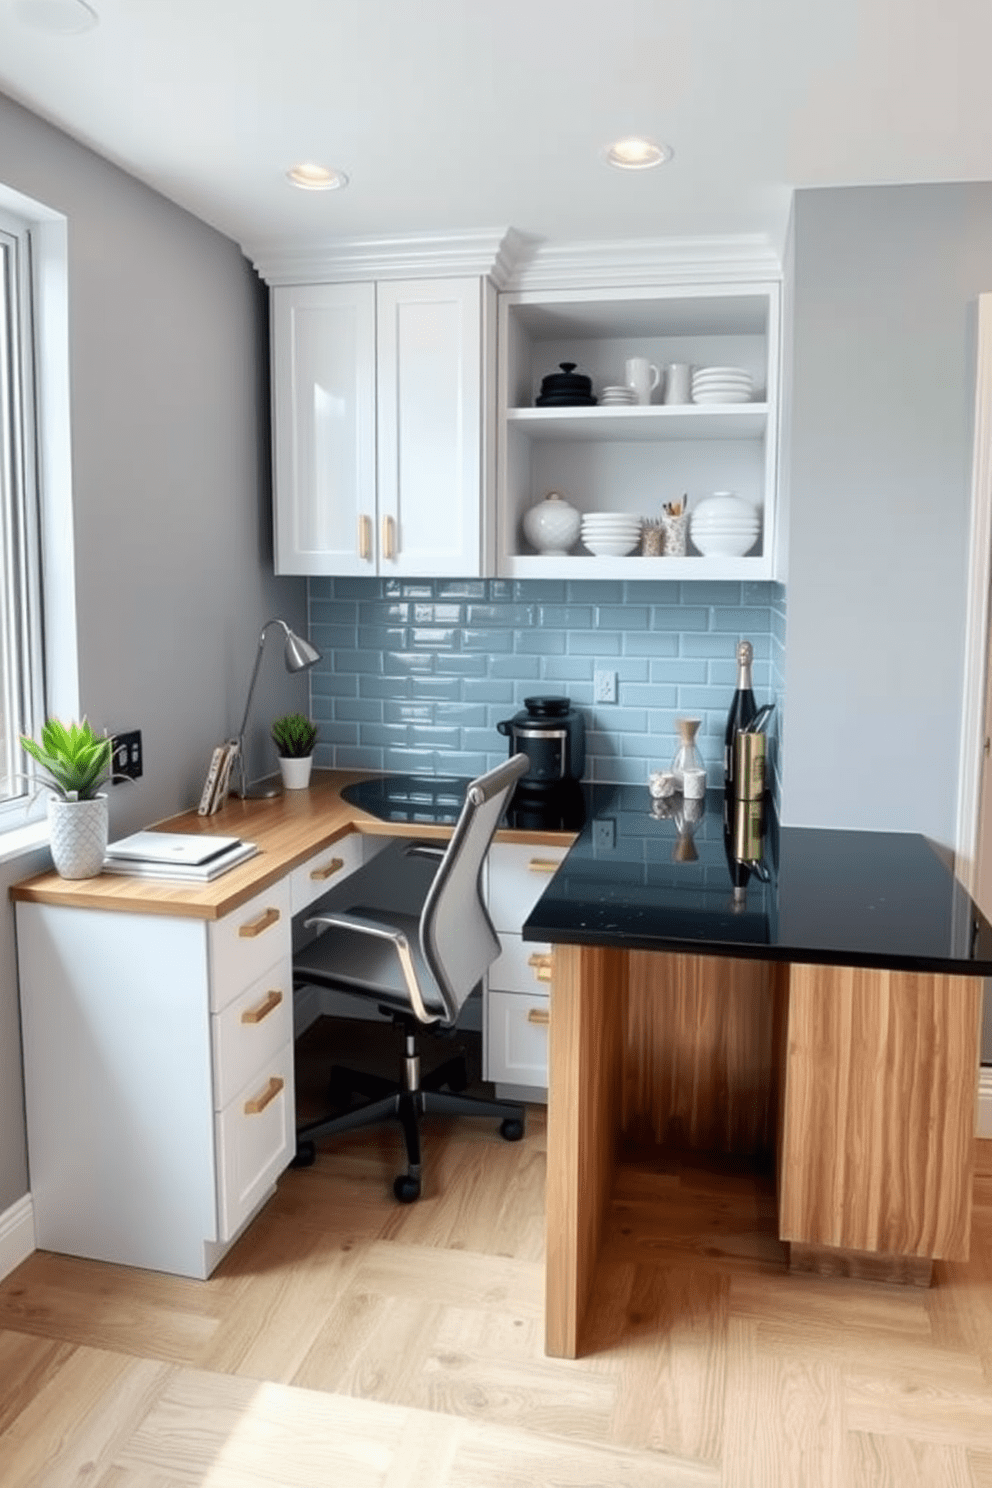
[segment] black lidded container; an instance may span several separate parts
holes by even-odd
[[[536,406],[593,406],[598,401],[592,392],[592,381],[589,376],[575,372],[575,362],[561,362],[559,372],[549,374],[542,379],[540,394],[535,400]]]
[[[526,791],[558,788],[563,782],[577,782],[581,780],[585,763],[585,732],[583,715],[572,708],[568,697],[533,697],[524,699],[524,710],[496,724],[497,730],[510,739],[509,752],[511,756],[519,752],[526,753],[531,766],[518,783],[518,788]]]

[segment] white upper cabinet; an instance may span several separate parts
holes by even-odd
[[[289,574],[479,576],[489,555],[485,514],[492,437],[483,402],[492,385],[485,368],[493,346],[494,292],[484,279],[473,277],[275,287],[272,292],[276,572]]]
[[[779,333],[779,284],[746,283],[520,291],[500,296],[499,342],[500,346],[497,541],[499,574],[514,577],[728,579],[774,577]],[[708,495],[732,491],[758,512],[759,533],[750,551],[741,557],[702,556],[689,541],[686,556],[596,556],[584,548],[580,537],[565,556],[540,555],[528,544],[522,527],[526,511],[554,490],[581,512],[621,512],[657,520],[666,504],[688,499],[689,515]],[[641,356],[662,370],[676,362],[696,368],[745,368],[752,376],[749,402],[664,404],[662,385],[648,406],[535,406],[543,378],[568,362],[591,379],[594,396],[607,386],[624,383],[626,360]]]

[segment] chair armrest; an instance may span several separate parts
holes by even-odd
[[[446,846],[440,844],[421,842],[411,842],[405,847],[404,856],[415,856],[427,858],[440,862],[443,858],[447,850]]]
[[[407,936],[395,927],[359,915],[339,913],[314,915],[304,921],[304,928],[308,929],[319,926],[347,930],[392,943],[397,955],[401,971],[414,1014],[421,1023],[430,1024],[438,1021],[438,1017],[427,1010],[419,983]]]

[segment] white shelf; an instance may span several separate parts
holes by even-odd
[[[771,559],[762,554],[748,557],[687,556],[682,558],[641,556],[613,557],[576,554],[560,557],[530,554],[509,556],[503,560],[503,572],[506,577],[529,579],[695,581],[760,581],[774,577]]]
[[[507,425],[534,440],[570,439],[620,442],[637,441],[763,439],[767,426],[768,406],[765,402],[748,404],[616,407],[516,408],[507,410]]]

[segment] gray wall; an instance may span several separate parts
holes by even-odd
[[[792,378],[787,475],[790,512],[783,819],[792,824],[920,831],[946,847],[954,845],[963,673],[977,295],[992,287],[992,185],[802,191],[793,203]]]
[[[110,830],[117,835],[196,804],[213,745],[237,728],[261,624],[275,614],[302,628],[306,617],[304,582],[273,578],[271,561],[265,293],[236,245],[14,104],[0,96],[0,181],[68,217],[73,475],[81,706],[96,728],[141,727],[146,771],[139,784],[112,789]],[[0,1214],[27,1191],[12,912],[0,909]],[[263,740],[266,721],[278,710],[306,706],[306,680],[287,676],[274,635],[267,650],[255,708],[256,772],[275,766]],[[0,893],[34,867],[36,859],[0,866]]]

